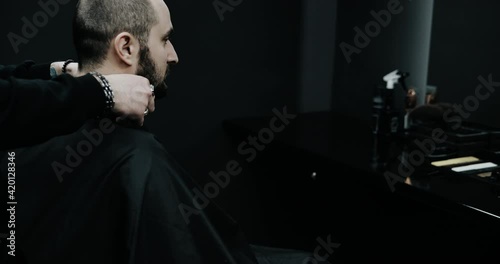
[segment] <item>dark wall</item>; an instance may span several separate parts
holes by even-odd
[[[317,0],[315,1],[303,1],[302,8],[303,19],[302,28],[302,54],[300,74],[301,78],[300,82],[299,97],[299,112],[331,111],[331,104],[335,51],[334,47],[335,43],[337,15],[337,0]]]
[[[429,84],[438,86],[439,101],[462,104],[467,97],[474,96],[476,87],[480,84],[477,77],[492,74],[494,81],[500,81],[500,65],[498,61],[500,57],[500,29],[496,21],[500,10],[500,2],[492,0],[469,1],[461,0],[457,1],[436,1],[435,7],[429,73]],[[500,119],[496,117],[500,111],[500,93],[496,92],[489,99],[480,102],[478,110],[471,113],[470,121],[474,121],[489,125],[500,127]]]
[[[56,60],[65,60],[74,56],[71,37],[71,22],[74,8],[76,1],[70,1],[64,0],[68,3],[59,5],[59,10],[53,14],[53,17],[47,16],[47,21],[40,20],[42,26],[36,26],[37,30],[34,35],[26,35],[27,43],[17,45],[17,54],[9,39],[8,34],[12,33],[24,38],[22,30],[24,23],[21,19],[26,18],[29,22],[33,22],[33,18],[35,14],[44,10],[36,3],[39,1],[4,1],[0,6],[0,21],[2,25],[0,28],[0,52],[1,64],[17,64],[27,59],[31,59],[40,62],[48,62]],[[31,31],[26,32],[31,34]]]
[[[226,12],[222,22],[211,1],[173,0],[168,2],[175,30],[173,41],[181,62],[174,68],[169,78],[169,96],[157,103],[157,111],[147,118],[146,124],[160,139],[172,155],[197,179],[202,183],[208,180],[210,170],[215,172],[225,169],[226,164],[232,157],[237,148],[229,143],[221,125],[222,120],[238,117],[272,115],[272,109],[287,106],[290,113],[296,112],[297,98],[300,33],[300,0],[255,1],[245,0],[231,12]],[[17,55],[13,50],[6,36],[10,31],[20,34],[23,23],[21,19],[24,15],[31,21],[34,14],[41,10],[36,1],[3,1],[0,11],[0,64],[16,64],[28,58],[42,63],[76,57],[71,43],[71,20],[76,0],[61,6],[61,10],[26,44],[21,45]],[[242,217],[243,225],[250,225],[251,217],[244,221],[243,216],[259,217],[253,214],[254,199],[257,194],[253,192],[251,175],[245,171],[232,181],[231,185],[222,191],[218,200],[238,219]]]
[[[170,6],[176,32],[173,40],[180,58],[180,63],[172,72],[170,83],[171,94],[161,105],[162,112],[156,114],[150,125],[156,133],[160,135],[167,147],[193,176],[203,182],[209,179],[208,172],[224,170],[228,161],[235,158],[244,166],[244,172],[234,178],[229,186],[221,191],[218,201],[231,212],[236,219],[249,231],[249,235],[259,233],[248,229],[259,228],[256,224],[259,211],[255,203],[259,193],[255,193],[253,177],[245,167],[245,160],[236,153],[236,146],[229,143],[221,125],[222,120],[226,119],[251,116],[272,115],[272,109],[287,106],[292,112],[296,112],[297,93],[300,16],[300,1],[244,1],[231,12],[225,13],[225,20],[221,22],[211,2],[183,1],[166,1]]]

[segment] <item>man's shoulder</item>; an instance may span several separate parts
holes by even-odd
[[[112,122],[110,120],[103,119],[90,122],[79,131],[85,138],[92,139],[96,142],[102,138],[102,143],[106,146],[119,149],[125,148],[131,151],[140,151],[147,150],[152,151],[156,150],[159,151],[165,151],[164,147],[154,134],[142,128],[128,127]]]
[[[29,152],[35,152],[39,150],[47,155],[56,155],[68,149],[73,149],[77,152],[87,153],[94,154],[99,153],[106,156],[115,158],[137,153],[153,153],[166,152],[163,146],[153,134],[145,130],[138,128],[134,128],[123,126],[114,122],[109,119],[95,119],[87,122],[79,129],[73,133],[57,137],[37,146],[24,149]]]

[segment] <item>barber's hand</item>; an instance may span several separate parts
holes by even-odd
[[[125,74],[118,74],[114,75],[109,75],[105,76],[113,90],[115,107],[111,110],[119,116],[116,121],[125,124],[142,126],[144,122],[145,112],[147,108],[149,113],[156,111],[155,110],[155,99],[152,95],[152,93],[149,80],[141,76]],[[79,77],[83,75],[78,69],[79,64],[75,62],[67,65],[66,72],[74,77]],[[50,65],[56,70],[57,75],[62,75],[62,68],[65,62],[55,62]]]
[[[75,62],[71,63],[69,63],[66,68],[66,73],[71,75],[74,77],[81,77],[83,74],[80,73],[78,68],[79,64]],[[62,67],[63,67],[65,62],[64,61],[60,62],[55,62],[51,63],[51,67],[55,69],[57,76],[58,76],[64,73],[62,73]]]
[[[144,122],[145,112],[147,108],[150,113],[155,111],[155,101],[150,86],[149,80],[141,76],[125,74],[118,74],[114,75],[105,75],[105,77],[108,81],[113,92],[115,105],[112,111],[119,116],[116,121],[120,122],[124,121],[131,122],[136,125],[142,126]]]
[[[79,77],[83,75],[83,74],[80,73],[78,68],[79,64],[77,63],[69,63],[66,68],[66,73],[72,75],[74,77]],[[62,68],[61,69],[62,71]]]

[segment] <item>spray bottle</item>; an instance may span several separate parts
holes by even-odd
[[[373,99],[373,113],[372,111],[373,123],[372,131],[374,137],[373,146],[372,167],[376,170],[385,171],[392,154],[397,148],[395,142],[397,142],[400,134],[404,129],[404,121],[405,111],[404,107],[407,91],[405,80],[410,74],[396,70],[382,77],[385,82],[384,86],[379,86],[376,94]],[[399,86],[403,87],[401,90]]]
[[[402,72],[398,70],[396,70],[384,76],[383,79],[385,82],[385,87],[379,90],[377,94],[373,99],[373,111],[372,115],[373,119],[373,133],[379,135],[394,135],[403,131],[404,127],[404,118],[405,114],[404,107],[404,103],[406,96],[407,88],[404,80],[409,76],[409,73]],[[402,89],[397,89],[397,84],[401,84]]]

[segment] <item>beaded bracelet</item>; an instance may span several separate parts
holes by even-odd
[[[108,81],[102,74],[95,72],[91,72],[90,74],[96,77],[101,85],[104,91],[106,98],[104,115],[109,114],[114,107],[115,103],[114,102],[114,95],[110,85]]]
[[[62,67],[62,72],[63,74],[67,73],[67,69],[66,69],[69,64],[74,62],[75,61],[70,59],[66,61],[65,61]]]

